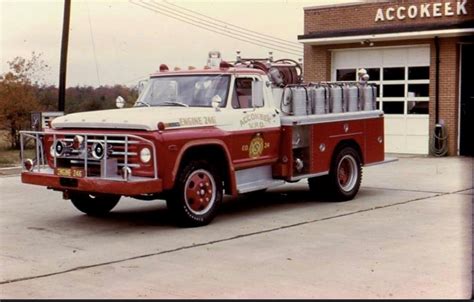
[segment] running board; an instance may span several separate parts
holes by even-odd
[[[365,163],[364,167],[377,165],[382,164],[384,164],[398,161],[400,159],[393,157],[389,157],[387,158],[382,161],[366,164]]]
[[[285,181],[281,180],[276,180],[270,181],[265,180],[261,181],[245,184],[238,187],[238,193],[243,194],[241,193],[246,193],[268,188],[285,184]]]
[[[257,167],[241,170],[236,171],[237,189],[238,193],[246,193],[260,190],[276,186],[285,184],[285,180],[277,180],[272,178],[272,173],[271,165]]]

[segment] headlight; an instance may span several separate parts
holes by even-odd
[[[99,160],[103,158],[105,152],[105,148],[104,144],[100,142],[96,142],[92,147],[92,157],[97,160]]]
[[[65,147],[63,143],[60,141],[56,141],[56,144],[52,144],[50,148],[50,153],[51,157],[57,156],[55,157],[57,157],[61,156],[64,152]]]
[[[149,148],[145,147],[146,148],[141,149],[140,154],[140,160],[144,163],[148,163],[151,159],[151,152]]]

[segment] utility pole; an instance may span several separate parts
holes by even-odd
[[[65,0],[64,8],[63,25],[62,39],[61,50],[60,64],[59,81],[58,109],[58,111],[65,111],[65,92],[67,64],[67,57],[69,36],[70,14],[71,0]]]

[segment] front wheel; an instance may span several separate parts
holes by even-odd
[[[216,214],[218,207],[222,201],[223,188],[221,177],[217,170],[210,164],[206,161],[189,161],[180,171],[175,184],[175,187],[169,199],[167,199],[167,206],[174,215],[180,225],[194,227],[206,225],[212,221]]]
[[[80,192],[70,192],[70,198],[72,203],[78,210],[91,216],[99,216],[104,215],[111,211],[115,207],[119,201],[121,197],[120,195],[100,194],[91,194]]]

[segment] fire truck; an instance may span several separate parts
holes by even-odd
[[[385,162],[384,151],[384,115],[376,106],[376,87],[368,83],[368,76],[364,69],[358,70],[359,80],[354,82],[304,82],[301,63],[288,59],[274,60],[271,55],[267,58],[242,58],[239,53],[235,61],[223,61],[218,51],[209,52],[208,64],[201,69],[194,68],[170,70],[165,64],[160,65],[159,71],[151,75],[133,107],[70,114],[55,118],[46,131],[25,131],[21,132],[22,182],[46,187],[63,193],[64,199],[69,199],[78,210],[90,215],[103,215],[112,210],[123,196],[144,200],[165,199],[169,210],[179,225],[192,227],[206,225],[216,216],[224,194],[233,196],[253,192],[262,192],[269,188],[307,179],[310,191],[316,194],[325,193],[329,201],[348,201],[355,197],[361,185],[362,167]],[[36,152],[35,158],[24,158],[24,150],[26,145],[34,145]],[[123,98],[118,97],[116,106],[123,107]]]

